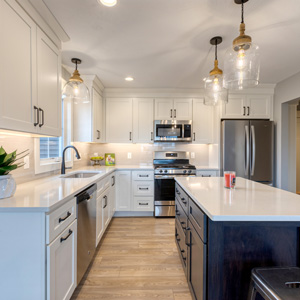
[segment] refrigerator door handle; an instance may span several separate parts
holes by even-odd
[[[251,172],[251,176],[254,176],[255,168],[256,149],[256,144],[255,140],[256,142],[255,135],[255,128],[252,124],[251,127],[251,131],[252,147],[252,155]]]
[[[245,129],[246,144],[246,148],[245,150],[246,154],[245,161],[245,174],[247,177],[249,173],[250,155],[250,141],[249,132],[249,128],[246,124]]]

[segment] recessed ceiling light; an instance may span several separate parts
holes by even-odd
[[[111,7],[116,5],[117,4],[117,0],[98,0],[98,2],[106,6]]]
[[[130,77],[126,77],[125,80],[128,81],[133,81],[134,79],[135,78],[128,76]]]

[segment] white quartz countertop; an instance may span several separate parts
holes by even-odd
[[[153,170],[153,166],[133,165],[118,165],[113,167],[97,166],[89,166],[67,172],[67,174],[71,173],[75,173],[79,171],[96,172],[100,174],[87,178],[63,178],[58,175],[32,181],[17,185],[17,189],[14,197],[4,199],[0,199],[0,212],[9,212],[13,211],[16,212],[25,211],[48,212],[54,210],[69,200],[81,191],[117,170]]]
[[[243,178],[237,177],[236,182],[236,188],[232,190],[224,188],[224,177],[177,177],[176,181],[205,213],[212,221],[300,221],[300,196],[296,194],[248,180]]]

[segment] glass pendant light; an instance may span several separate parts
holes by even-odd
[[[73,100],[75,104],[82,103],[89,103],[89,91],[87,87],[84,83],[82,78],[81,78],[79,73],[77,69],[77,65],[81,63],[81,60],[77,58],[73,58],[71,59],[72,63],[76,64],[76,67],[73,73],[69,80],[65,85],[63,89],[62,96],[63,99],[68,97],[69,98]]]
[[[244,3],[249,0],[235,0],[235,4],[241,4],[241,14],[240,35],[233,40],[233,46],[229,49],[227,51],[225,55],[224,72],[224,83],[226,88],[231,89],[241,89],[255,86],[259,84],[260,61],[259,47],[252,43],[251,37],[245,34],[244,11]]]
[[[215,54],[214,69],[210,71],[209,76],[209,77],[205,79],[204,102],[205,105],[211,105],[215,106],[221,104],[222,102],[227,103],[228,101],[228,91],[223,85],[223,72],[222,70],[218,68],[217,49],[217,45],[221,43],[222,41],[222,37],[217,36],[219,37],[215,37],[210,40],[210,44],[215,46]]]

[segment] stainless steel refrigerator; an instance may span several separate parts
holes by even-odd
[[[274,125],[273,121],[255,120],[223,120],[221,128],[221,156],[222,176],[224,171],[235,171],[237,176],[263,183],[273,185],[274,148]]]

